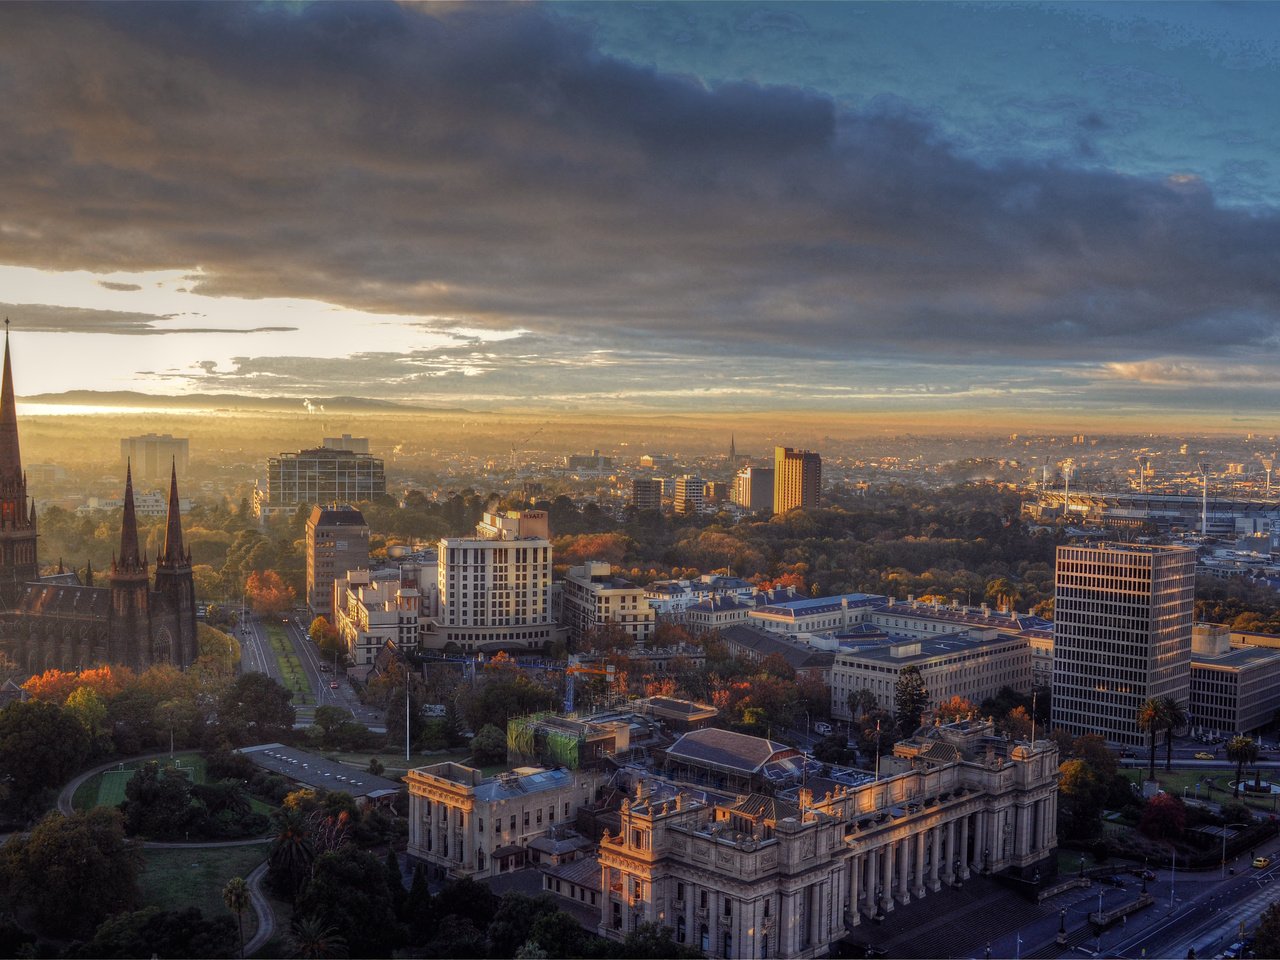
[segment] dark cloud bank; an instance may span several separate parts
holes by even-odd
[[[1223,209],[1203,183],[1173,178],[1163,183],[1016,159],[985,166],[961,157],[926,120],[895,108],[852,115],[813,91],[741,84],[708,85],[598,56],[588,35],[531,6],[404,7],[375,4],[218,4],[0,5],[0,192],[0,262],[108,271],[200,266],[203,292],[316,297],[368,309],[460,317],[473,324],[678,348],[715,340],[722,352],[800,357],[913,357],[920,360],[1101,362],[1177,354],[1257,357],[1275,351],[1280,290],[1280,220],[1274,210]]]

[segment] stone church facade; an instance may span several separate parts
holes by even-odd
[[[140,552],[131,471],[126,474],[120,547],[103,586],[94,585],[91,568],[84,583],[76,573],[61,572],[41,577],[37,557],[37,518],[21,462],[7,333],[0,398],[0,647],[28,674],[50,669],[72,669],[122,664],[140,672],[157,663],[186,668],[198,657],[196,606],[190,553],[183,544],[176,471],[172,472],[164,547],[152,571],[146,557]]]

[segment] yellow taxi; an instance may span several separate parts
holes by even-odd
[[[1272,862],[1270,857],[1260,856],[1253,859],[1252,864],[1254,868],[1265,868],[1270,866]]]
[[[1207,752],[1201,751],[1194,754],[1194,758],[1198,760],[1211,760],[1215,759],[1214,755]]]

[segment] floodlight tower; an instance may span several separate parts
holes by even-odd
[[[1266,473],[1266,478],[1265,495],[1270,497],[1271,476],[1275,461],[1274,456],[1269,458],[1261,458],[1261,463]]]
[[[1145,476],[1150,466],[1150,461],[1148,457],[1142,456],[1137,459],[1139,470],[1139,492],[1145,495]]]
[[[1070,475],[1074,465],[1074,458],[1068,458],[1061,463],[1062,474],[1064,481],[1064,519],[1066,519],[1069,513],[1069,495]]]
[[[1202,503],[1201,526],[1201,534],[1202,538],[1207,536],[1207,495],[1208,465],[1203,462],[1198,462],[1197,466],[1202,478]]]

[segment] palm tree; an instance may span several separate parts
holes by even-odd
[[[333,926],[326,926],[318,917],[308,916],[294,922],[290,938],[290,944],[293,956],[306,960],[340,960],[349,956],[346,941]]]
[[[239,931],[239,957],[244,958],[243,922],[242,917],[243,912],[249,905],[250,899],[248,886],[242,877],[234,877],[227,882],[223,890],[223,900],[228,909],[236,913]]]
[[[1186,708],[1177,700],[1171,696],[1163,696],[1160,700],[1166,738],[1166,771],[1171,771],[1172,742],[1175,729],[1183,727],[1188,723],[1189,719]]]
[[[1152,698],[1143,702],[1138,709],[1137,718],[1138,727],[1149,734],[1149,781],[1155,781],[1155,760],[1157,732],[1164,726],[1164,717],[1162,703],[1158,698]]]
[[[1236,763],[1237,767],[1233,793],[1234,797],[1238,798],[1244,765],[1257,761],[1259,753],[1257,745],[1250,737],[1237,736],[1227,743],[1225,751],[1228,759]]]
[[[268,874],[272,890],[278,894],[287,896],[291,903],[296,904],[297,897],[310,874],[315,857],[315,852],[310,821],[296,808],[283,808],[274,814],[277,831],[270,848]]]

